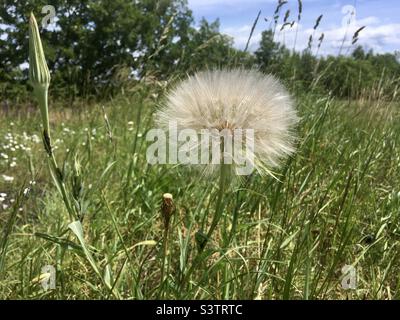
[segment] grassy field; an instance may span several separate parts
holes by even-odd
[[[298,149],[278,173],[279,181],[253,174],[240,184],[233,184],[226,199],[222,220],[204,252],[199,257],[195,236],[196,231],[207,229],[213,213],[217,183],[186,166],[158,165],[151,166],[146,163],[146,131],[153,126],[153,115],[162,92],[143,88],[134,93],[119,97],[105,104],[87,107],[71,106],[64,108],[50,104],[50,120],[54,150],[66,185],[82,215],[83,230],[67,228],[71,222],[62,200],[50,176],[42,143],[39,111],[35,108],[22,107],[1,111],[0,123],[0,223],[2,231],[0,241],[0,299],[7,299],[157,299],[400,299],[400,137],[399,104],[381,101],[367,102],[339,101],[310,94],[296,97],[300,117]],[[175,209],[167,242],[163,242],[165,236],[160,210],[162,195],[167,192],[173,194]],[[55,290],[44,290],[41,284],[42,268],[47,265],[53,265],[57,271]],[[343,277],[341,269],[346,265],[354,265],[357,276],[357,288],[346,290],[340,285]],[[160,272],[164,263],[165,276]]]

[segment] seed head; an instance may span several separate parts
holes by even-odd
[[[267,173],[272,174],[270,168],[277,167],[282,159],[294,152],[294,144],[295,140],[293,129],[298,120],[293,102],[285,88],[275,77],[254,70],[235,69],[231,70],[219,70],[199,72],[186,78],[170,91],[166,98],[166,102],[156,114],[156,121],[161,128],[168,130],[168,123],[176,122],[178,130],[192,129],[201,134],[201,129],[220,130],[242,130],[251,129],[253,133],[254,147],[251,154],[254,167],[260,174]]]
[[[164,193],[163,196],[161,208],[162,217],[164,222],[164,227],[167,228],[168,228],[170,220],[171,217],[175,209],[173,202],[173,198],[172,194],[168,193]]]

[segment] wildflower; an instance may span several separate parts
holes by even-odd
[[[173,202],[173,198],[172,194],[168,193],[164,193],[161,207],[161,211],[162,217],[164,221],[164,227],[167,228],[168,228],[171,217],[175,209],[174,206]]]
[[[38,100],[42,119],[42,123],[45,131],[45,135],[49,133],[48,103],[48,90],[50,82],[50,73],[46,62],[38,27],[36,20],[32,12],[29,21],[29,79],[34,91],[35,96]]]
[[[25,188],[23,192],[23,195],[26,196],[29,194],[30,190],[30,188]]]
[[[273,175],[271,168],[278,166],[283,158],[294,152],[294,137],[292,130],[298,119],[291,99],[288,93],[278,80],[273,77],[254,70],[235,69],[237,70],[219,70],[200,72],[187,78],[176,86],[167,96],[165,105],[156,114],[156,121],[160,127],[168,131],[172,122],[178,135],[186,129],[190,129],[200,136],[205,130],[219,133],[220,147],[224,160],[216,163],[205,163],[206,171],[213,172],[217,167],[219,171],[219,188],[215,203],[215,211],[207,234],[200,230],[196,233],[196,239],[199,245],[199,251],[202,251],[213,233],[224,211],[226,192],[231,181],[231,174],[234,170],[238,174],[238,162],[227,162],[226,158],[235,159],[237,151],[241,152],[242,145],[233,143],[228,149],[222,133],[231,135],[232,139],[237,139],[235,133],[251,131],[252,146],[249,151],[246,143],[246,152],[240,154],[261,174],[268,174]]]
[[[48,157],[50,170],[56,184],[57,188],[61,195],[70,217],[72,219],[77,217],[68,197],[60,168],[59,168],[54,155],[51,142],[48,109],[48,90],[50,83],[50,73],[45,58],[37,23],[32,12],[29,21],[29,77],[30,83],[33,87],[34,91],[33,92],[38,101],[42,118],[43,135],[42,138],[44,147]],[[31,149],[30,148],[26,148],[27,151]]]
[[[12,182],[14,179],[14,177],[5,175],[3,174],[2,176],[5,182]]]
[[[34,89],[38,88],[47,90],[49,86],[50,82],[50,73],[46,62],[44,53],[40,37],[38,26],[35,17],[31,12],[29,23],[29,79]]]
[[[184,129],[194,129],[200,136],[202,129],[216,130],[220,132],[226,129],[233,131],[251,129],[254,133],[254,149],[244,155],[253,163],[255,169],[262,174],[267,173],[272,174],[271,168],[278,166],[283,158],[294,152],[294,137],[292,130],[298,119],[289,94],[276,78],[253,70],[235,69],[237,70],[218,70],[201,72],[189,77],[174,88],[167,96],[165,105],[156,113],[156,121],[163,128],[167,130],[171,122],[176,122],[178,132]],[[234,153],[235,149],[231,151],[224,150],[224,153]],[[210,166],[208,171],[214,171],[215,166]],[[231,158],[234,158],[234,154],[230,154]]]

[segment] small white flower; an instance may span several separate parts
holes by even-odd
[[[4,181],[8,182],[12,182],[14,179],[14,177],[5,175],[3,174],[2,176],[4,180]]]
[[[35,143],[40,143],[41,142],[39,137],[35,134],[31,137],[31,140]]]

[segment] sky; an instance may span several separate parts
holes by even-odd
[[[301,50],[307,47],[309,36],[313,34],[313,42],[312,51],[317,54],[323,55],[349,54],[354,48],[351,44],[354,32],[361,27],[366,26],[360,33],[358,43],[368,50],[372,49],[378,53],[393,52],[400,49],[400,0],[302,0],[303,6],[303,13],[299,24],[297,24],[298,0],[289,0],[282,8],[277,30],[282,26],[283,17],[288,9],[290,9],[289,22],[296,21],[292,28],[287,27],[281,32],[277,32],[275,39],[283,43],[289,48],[294,48],[297,27],[298,29],[295,50]],[[188,0],[189,6],[192,11],[197,24],[203,16],[209,21],[220,20],[220,31],[234,38],[235,47],[243,49],[248,39],[254,20],[261,9],[261,15],[252,37],[249,48],[250,52],[256,50],[261,37],[261,32],[269,28],[278,0]],[[314,33],[313,27],[317,18],[323,14],[319,27]],[[319,51],[317,45],[322,32],[324,35],[324,39]]]

